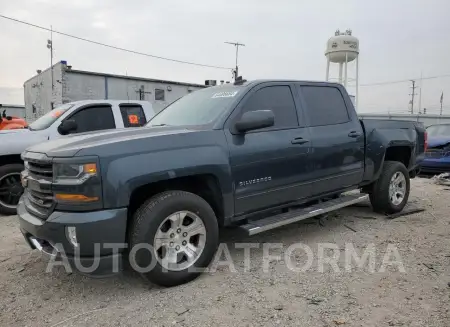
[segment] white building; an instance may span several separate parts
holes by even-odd
[[[41,72],[24,83],[25,114],[27,121],[31,122],[61,104],[79,100],[100,100],[104,99],[119,100],[127,99],[134,100],[145,100],[151,102],[155,111],[158,112],[170,103],[195,90],[205,87],[206,85],[179,82],[109,74],[75,70],[64,61],[62,61]],[[52,86],[52,74],[53,76],[53,89]]]

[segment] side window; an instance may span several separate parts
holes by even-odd
[[[112,129],[116,128],[113,113],[110,106],[94,106],[92,107],[84,108],[67,118],[73,120],[77,123],[77,130],[73,133],[80,133],[108,129]]]
[[[301,88],[304,100],[305,100],[307,108],[307,112],[310,119],[310,126],[318,126],[340,124],[350,121],[348,111],[341,93],[338,88],[333,87],[319,86],[302,86]]]
[[[165,101],[165,91],[162,89],[155,89],[155,100],[160,101]]]
[[[122,116],[123,122],[125,127],[140,127],[146,124],[146,118],[143,109],[140,105],[130,104],[121,104],[120,107],[120,111]]]
[[[274,113],[275,119],[274,126],[269,129],[290,128],[298,127],[298,122],[296,109],[292,94],[289,86],[269,86],[260,89],[253,94],[244,105],[241,115],[245,112],[259,110],[270,110]]]

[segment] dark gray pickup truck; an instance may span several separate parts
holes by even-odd
[[[251,235],[350,205],[369,198],[375,211],[390,213],[401,211],[408,200],[410,189],[410,178],[416,176],[417,162],[423,159],[426,143],[426,130],[413,122],[366,120],[360,121],[345,89],[340,84],[283,80],[239,81],[235,83],[199,90],[180,99],[155,116],[145,128],[108,131],[69,136],[29,148],[21,155],[26,165],[21,179],[26,190],[17,207],[21,230],[30,246],[65,259],[72,265],[78,261],[84,266],[96,265],[91,274],[103,275],[117,271],[116,264],[133,259],[136,267],[152,267],[142,272],[150,281],[167,286],[187,282],[200,274],[199,268],[208,266],[214,256],[219,240],[219,227],[234,225]],[[361,193],[347,192],[360,189]]]

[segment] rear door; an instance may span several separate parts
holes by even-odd
[[[310,147],[308,130],[304,125],[303,117],[298,118],[297,109],[294,101],[295,87],[292,83],[264,83],[253,88],[243,99],[235,110],[227,123],[227,127],[224,131],[229,145],[231,167],[235,191],[235,214],[243,214],[290,202],[310,196],[310,185],[306,182],[309,177],[310,167],[308,163],[308,155]],[[234,133],[230,130],[233,125],[245,112],[255,110],[272,110],[275,117],[275,125],[271,127],[240,134]]]
[[[312,144],[312,152],[309,157],[313,165],[311,178],[315,181],[312,185],[312,195],[318,195],[341,190],[361,183],[364,170],[364,134],[359,120],[347,94],[340,87],[314,83],[299,84],[300,95],[308,121]]]

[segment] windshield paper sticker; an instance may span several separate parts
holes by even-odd
[[[239,92],[237,91],[231,91],[233,92],[227,91],[229,92],[222,92],[216,93],[211,97],[214,98],[224,98],[233,97]]]
[[[65,111],[59,110],[53,110],[55,111],[51,111],[51,115],[52,117],[57,118],[61,116],[64,112]]]

